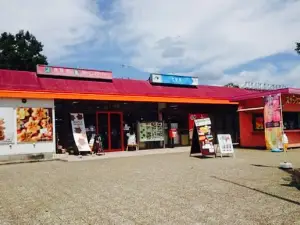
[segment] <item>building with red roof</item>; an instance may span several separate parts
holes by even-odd
[[[248,94],[254,92],[248,90],[218,86],[198,85],[193,87],[163,86],[153,85],[148,81],[141,80],[121,79],[118,78],[106,81],[85,80],[73,79],[65,79],[54,77],[37,76],[35,72],[30,72],[6,70],[0,70],[0,88],[2,97],[17,97],[46,99],[71,99],[94,100],[132,101],[145,102],[159,102],[182,103],[197,103],[220,104],[237,104],[230,101],[232,97]]]
[[[3,155],[11,157],[15,155],[38,154],[41,148],[45,149],[42,154],[57,152],[66,149],[71,152],[82,151],[94,145],[96,135],[100,135],[103,149],[107,151],[120,151],[125,150],[128,144],[127,140],[131,133],[136,133],[136,144],[140,148],[157,148],[172,144],[184,146],[191,144],[191,134],[194,125],[193,119],[207,117],[211,118],[211,129],[215,142],[217,134],[231,134],[233,142],[240,143],[242,147],[264,147],[264,131],[255,129],[255,123],[260,121],[263,109],[263,97],[276,93],[281,93],[284,98],[293,95],[299,95],[299,89],[285,89],[273,91],[253,91],[237,88],[203,85],[198,85],[198,78],[186,77],[178,77],[156,74],[150,76],[149,80],[137,80],[112,78],[112,73],[108,71],[97,71],[58,67],[38,66],[37,72],[32,72],[5,70],[0,70],[0,141]],[[300,140],[300,119],[299,128],[290,130],[291,141],[295,146]],[[284,112],[300,111],[298,104],[284,103]],[[173,140],[168,135],[168,129],[175,129],[177,134]],[[285,118],[296,116],[291,114]]]
[[[238,113],[239,111],[240,134],[240,145],[244,147],[253,148],[261,148],[265,149],[266,145],[265,134],[264,108],[265,104],[265,97],[270,96],[280,95],[282,114],[282,122],[283,132],[287,135],[289,142],[289,148],[300,147],[300,89],[294,88],[284,88],[282,89],[265,91],[263,92],[255,92],[237,96],[232,97],[230,101],[238,102],[239,106]]]

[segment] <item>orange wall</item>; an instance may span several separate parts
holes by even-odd
[[[252,113],[263,113],[263,109],[259,110],[239,112],[240,132],[240,143],[241,147],[251,147],[249,148],[265,147],[265,140],[263,131],[253,131],[252,118]],[[262,97],[258,99],[254,99],[240,102],[239,109],[246,108],[252,108],[261,107],[264,105]],[[300,146],[300,130],[287,130],[286,133],[289,140],[290,147],[295,144]],[[285,104],[285,96],[282,97],[283,107],[283,112],[300,112],[300,104]]]

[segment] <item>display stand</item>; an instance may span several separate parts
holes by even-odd
[[[165,148],[164,128],[164,122],[162,121],[152,121],[148,122],[139,122],[137,128],[137,135],[138,143],[145,142],[163,142],[163,148]]]
[[[206,119],[200,119],[194,120],[194,125],[192,139],[192,143],[190,152],[190,156],[200,155],[201,156],[210,156],[214,155],[216,158],[216,152],[213,143],[213,138],[211,134],[211,122],[209,118],[204,118]]]
[[[222,158],[224,154],[231,154],[234,158],[235,156],[235,152],[233,146],[232,139],[230,134],[218,134],[217,137],[218,141],[218,145],[216,147],[216,153],[220,153],[221,158]]]

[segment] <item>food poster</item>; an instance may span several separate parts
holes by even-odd
[[[204,154],[215,153],[213,142],[213,136],[211,132],[211,122],[210,118],[206,118],[202,119],[198,119],[194,120],[198,135],[201,151]]]
[[[0,107],[0,144],[12,144],[14,141],[15,126],[14,123],[14,110],[13,108],[5,107]]]
[[[282,116],[281,109],[281,96],[282,95],[279,94],[275,95],[270,95],[265,98],[264,114],[265,132],[265,137],[266,145],[267,149],[271,150],[274,149],[282,148],[282,135],[283,133],[281,121],[282,121],[281,114]]]
[[[255,122],[254,120],[255,124],[255,130],[263,130],[264,128],[264,120],[263,116],[255,116]]]
[[[53,141],[53,129],[52,112],[52,108],[31,108],[20,107],[16,109],[17,119],[17,143],[31,143],[38,142]]]
[[[70,114],[71,118],[72,131],[74,139],[74,140],[79,152],[82,152],[91,151],[91,149],[88,142],[85,125],[84,119],[84,115],[81,113],[72,113]]]
[[[142,142],[160,141],[164,141],[164,137],[163,122],[141,122],[143,123],[139,123],[139,141]]]
[[[193,136],[194,120],[197,119],[201,119],[206,118],[209,116],[206,114],[202,114],[196,113],[198,114],[189,114],[189,137],[191,140]]]

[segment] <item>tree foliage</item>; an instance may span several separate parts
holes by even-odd
[[[47,57],[40,53],[43,51],[43,44],[37,40],[34,36],[27,31],[25,33],[22,29],[21,31],[14,35],[10,33],[5,32],[1,34],[0,39],[0,69],[22,70],[27,71],[36,71],[36,64],[43,64],[47,65]]]
[[[229,83],[223,86],[228,87],[239,88],[239,85],[233,83]]]
[[[300,42],[295,44],[297,45],[296,46],[295,50],[300,56]]]

